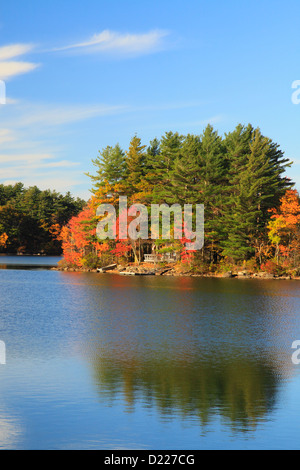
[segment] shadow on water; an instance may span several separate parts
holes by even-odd
[[[4,264],[0,264],[0,269],[3,270],[49,270],[53,268],[51,267],[55,267],[55,265],[51,266],[51,265],[44,264],[46,265],[41,264],[37,265],[23,264],[12,264],[6,265]]]
[[[60,261],[62,257],[56,256],[49,256],[27,255],[22,256],[14,255],[6,255],[0,254],[0,270],[45,270],[50,269],[57,266],[58,261]]]

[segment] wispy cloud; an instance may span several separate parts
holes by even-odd
[[[26,186],[37,185],[42,188],[56,189],[63,192],[74,189],[74,186],[82,185],[82,177],[84,170],[79,162],[67,157],[69,151],[63,143],[64,132],[69,132],[68,126],[98,117],[103,117],[124,112],[128,108],[121,106],[112,106],[99,104],[89,105],[39,104],[10,99],[10,104],[0,108],[0,143],[1,147],[0,160],[0,183],[7,183],[22,181]]]
[[[13,178],[17,175],[22,175],[22,179],[26,175],[26,177],[31,176],[31,172],[36,170],[39,172],[43,171],[43,175],[45,171],[50,168],[52,169],[59,168],[59,169],[64,168],[68,168],[73,167],[79,165],[76,162],[62,161],[47,163],[43,163],[42,157],[41,155],[39,161],[38,158],[35,164],[27,164],[16,166],[11,166],[11,165],[6,168],[1,168],[1,178]],[[0,162],[2,156],[0,153]]]
[[[0,47],[0,80],[7,80],[19,75],[27,73],[32,71],[40,65],[35,63],[16,60],[10,60],[24,55],[32,51],[34,46],[30,44],[14,44]]]
[[[14,137],[12,131],[9,129],[0,129],[0,145],[2,145],[13,141],[14,139]]]
[[[12,126],[15,128],[24,128],[34,126],[39,129],[42,128],[57,127],[83,121],[93,118],[121,113],[128,109],[124,106],[99,104],[85,105],[37,104],[22,102],[18,102],[14,107],[15,112],[11,113],[11,117],[6,113],[6,126],[8,127]]]
[[[0,153],[0,161],[2,166],[1,171],[1,176],[2,178],[3,165],[8,164],[12,165],[13,164],[18,164],[22,163],[22,162],[26,164],[26,166],[32,166],[36,164],[37,161],[40,165],[40,163],[43,162],[48,159],[53,159],[53,155],[49,154],[35,153]]]
[[[93,53],[106,53],[124,56],[136,56],[156,52],[164,48],[165,47],[164,38],[169,35],[169,32],[161,30],[155,30],[144,33],[137,34],[129,33],[121,33],[109,30],[105,30],[100,33],[95,34],[87,40],[79,43],[77,43],[53,49],[57,51],[71,51],[84,54]]]
[[[0,62],[0,78],[3,80],[7,80],[15,76],[27,73],[32,71],[38,67],[38,64],[31,63],[27,62],[19,62],[21,61],[14,62],[10,61],[8,62]]]
[[[28,53],[34,49],[34,46],[31,44],[12,44],[14,45],[9,45],[0,47],[0,61],[6,60],[10,60],[11,59]]]

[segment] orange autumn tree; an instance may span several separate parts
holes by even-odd
[[[85,265],[86,256],[95,255],[97,251],[96,230],[95,213],[92,207],[88,204],[78,215],[73,217],[65,227],[61,230],[60,237],[62,243],[63,255],[65,260],[69,265],[73,265],[77,267],[81,267]]]
[[[275,255],[277,263],[279,263],[279,258],[281,257],[285,265],[291,267],[295,267],[299,260],[300,240],[300,210],[299,195],[296,190],[287,190],[285,194],[281,199],[279,208],[271,210],[272,214],[271,219],[268,225],[268,237],[275,249]]]
[[[8,239],[8,235],[6,233],[2,233],[4,234],[0,235],[0,249],[3,248],[7,247],[6,246],[7,241]]]
[[[96,268],[115,261],[119,261],[123,257],[128,257],[133,249],[129,239],[125,240],[120,239],[119,234],[119,217],[117,218],[115,240],[106,239],[102,240],[98,239],[96,232],[97,223],[101,218],[96,216],[97,205],[100,202],[93,196],[88,205],[84,210],[70,220],[67,226],[63,227],[60,234],[60,238],[62,242],[63,255],[65,261],[68,265],[81,268],[86,267]]]

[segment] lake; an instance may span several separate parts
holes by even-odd
[[[291,359],[293,341],[300,340],[300,281],[238,279],[180,278],[152,276],[140,277],[108,274],[59,272],[48,269],[57,259],[41,257],[28,257],[26,266],[25,257],[0,257],[0,264],[10,269],[0,269],[0,339],[6,345],[6,364],[0,365],[0,449],[151,449],[299,449],[300,389],[300,365],[294,365]]]

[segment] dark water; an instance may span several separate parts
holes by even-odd
[[[52,267],[57,265],[57,264],[62,258],[58,256],[42,256],[34,255],[36,256],[24,255],[0,255],[0,269],[24,269],[28,270],[33,269],[48,269]]]
[[[300,449],[300,439],[298,435],[300,412],[300,366],[293,365],[291,343],[300,338],[300,283],[296,281],[278,281],[153,277],[128,277],[103,274],[64,273],[47,270],[2,269],[0,273],[0,339],[6,343],[6,365],[0,365],[0,448],[9,449]]]

